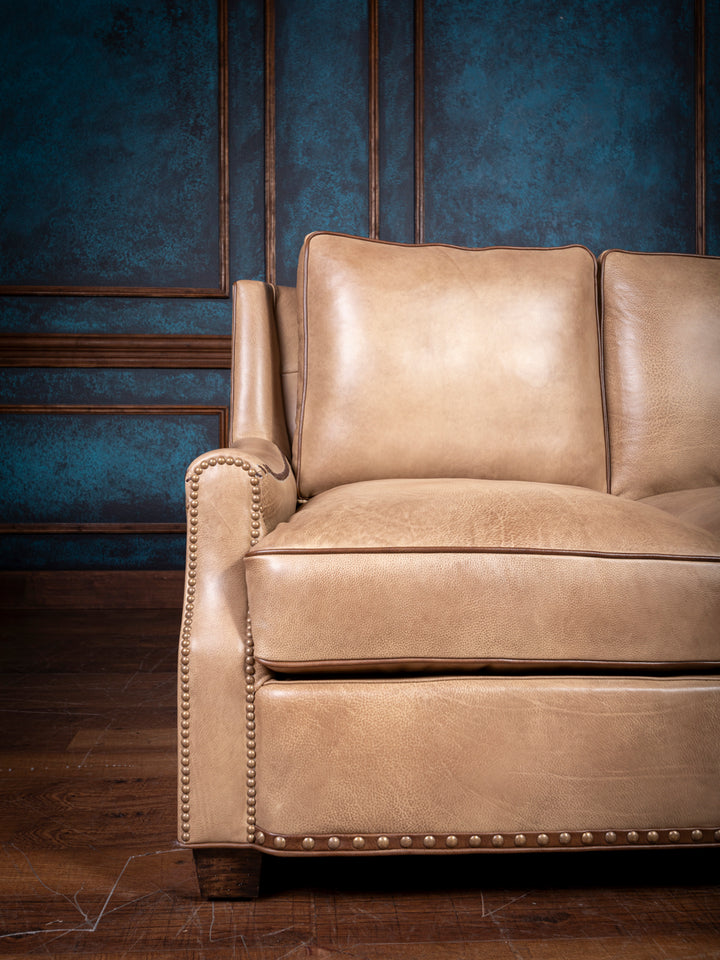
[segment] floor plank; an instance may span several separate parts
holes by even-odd
[[[0,744],[0,957],[49,956],[117,960],[121,957],[186,958],[240,957],[249,960],[299,960],[303,958],[360,960],[560,960],[720,960],[720,860],[715,849],[522,854],[511,856],[268,860],[260,900],[248,904],[199,901],[191,855],[175,842],[175,669],[178,611],[5,611],[0,636],[0,712],[4,735]]]

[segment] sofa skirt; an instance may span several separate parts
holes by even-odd
[[[377,854],[604,847],[720,844],[720,680],[716,677],[484,676],[400,679],[268,680],[256,691],[255,844],[272,854]]]

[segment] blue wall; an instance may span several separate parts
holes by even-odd
[[[0,210],[0,332],[20,339],[29,334],[190,337],[230,334],[228,282],[243,277],[294,283],[297,253],[305,233],[317,228],[369,234],[374,208],[381,238],[412,243],[419,225],[425,240],[471,245],[584,243],[598,253],[606,247],[694,252],[696,241],[695,167],[694,0],[567,2],[556,0],[417,0],[377,0],[377,138],[369,119],[372,0],[277,0],[267,25],[263,0],[81,0],[67,5],[30,0],[7,7],[0,39]],[[182,366],[82,367],[67,359],[64,366],[5,366],[0,379],[0,451],[6,464],[0,545],[0,569],[175,568],[183,565],[183,472],[190,459],[220,443],[229,394],[229,370],[194,366],[192,340]],[[707,250],[720,255],[720,2],[707,0]],[[416,12],[425,37],[416,69]],[[369,177],[369,157],[378,158],[375,187]],[[274,43],[266,55],[266,27],[272,28]],[[274,144],[276,167],[266,166]]]

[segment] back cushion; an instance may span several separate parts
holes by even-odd
[[[402,245],[328,233],[315,233],[306,238],[299,261],[298,290],[301,324],[297,422],[293,451],[300,492],[303,498],[347,482],[382,478],[455,477],[548,481],[605,490],[606,468],[595,289],[596,261],[588,249],[578,246],[549,249],[494,248],[470,249],[440,245]]]
[[[670,491],[712,486],[720,482],[720,258],[685,255],[632,253],[612,249],[601,257],[606,390],[611,458],[611,492],[636,499]]]

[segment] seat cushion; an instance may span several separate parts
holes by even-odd
[[[437,479],[372,481],[338,487],[316,497],[259,542],[244,560],[256,657],[271,668],[289,673],[432,669],[447,670],[544,667],[672,667],[720,662],[720,538],[657,508],[579,487],[511,481]]]
[[[301,496],[306,498],[341,484],[382,478],[463,477],[554,482],[606,489],[606,450],[600,374],[595,258],[585,247],[469,249],[444,245],[404,245],[318,232],[307,239],[301,253],[298,278],[301,341],[297,425],[292,456]]]
[[[642,502],[665,511],[687,523],[703,528],[720,537],[720,486],[675,491],[646,498]]]

